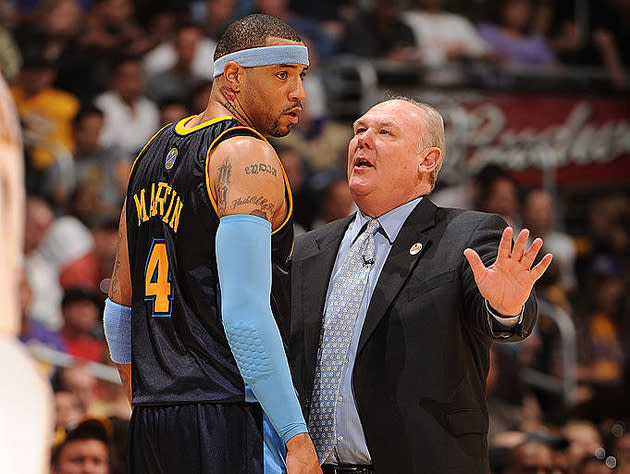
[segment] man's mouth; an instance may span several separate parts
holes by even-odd
[[[299,116],[301,112],[301,108],[296,108],[288,111],[283,114],[289,117],[289,121],[293,123],[297,123],[299,119]]]
[[[356,159],[355,160],[354,167],[357,168],[371,168],[375,166],[368,160],[364,158],[358,158]]]

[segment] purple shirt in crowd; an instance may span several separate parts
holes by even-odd
[[[555,58],[553,53],[545,38],[541,35],[532,33],[522,38],[517,38],[507,34],[497,25],[487,24],[481,24],[478,29],[479,34],[484,41],[496,52],[503,54],[509,64],[529,66],[548,66],[554,64]]]

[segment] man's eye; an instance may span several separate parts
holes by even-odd
[[[279,79],[283,79],[283,80],[287,78],[288,77],[288,73],[284,71],[280,72],[279,72],[276,74]]]
[[[355,135],[361,133],[365,132],[366,129],[364,128],[357,128],[355,132]]]
[[[390,131],[386,129],[382,129],[378,132],[381,134],[390,134]]]

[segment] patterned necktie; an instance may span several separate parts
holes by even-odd
[[[344,261],[329,297],[324,319],[324,323],[317,360],[308,429],[321,463],[326,460],[336,443],[336,429],[335,416],[341,378],[347,362],[347,354],[360,306],[367,284],[375,250],[374,234],[379,225],[377,219],[371,219],[364,232],[360,235],[352,246]]]

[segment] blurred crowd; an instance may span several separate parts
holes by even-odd
[[[217,38],[232,20],[252,11],[264,12],[286,20],[301,34],[311,51],[311,70],[305,81],[307,97],[300,123],[288,137],[273,141],[293,189],[296,233],[305,232],[355,211],[345,177],[346,148],[352,133],[350,124],[336,121],[328,105],[323,66],[337,58],[360,57],[389,64],[428,68],[423,81],[446,87],[461,79],[457,68],[472,64],[553,71],[564,66],[598,67],[607,74],[610,90],[628,88],[627,66],[630,62],[630,0],[377,0],[369,1],[241,0],[5,0],[0,11],[0,70],[10,84],[23,129],[27,197],[23,271],[20,276],[21,340],[29,346],[50,348],[70,356],[71,364],[40,363],[55,392],[56,421],[51,469],[57,473],[71,473],[65,462],[75,450],[92,452],[90,473],[125,473],[126,426],[131,411],[120,385],[97,378],[93,363],[109,364],[100,320],[116,250],[118,220],[132,163],[142,146],[161,126],[203,111],[207,103],[213,72],[212,57]],[[555,255],[552,267],[535,288],[543,304],[536,332],[523,343],[494,346],[488,385],[490,417],[489,441],[493,473],[630,473],[630,406],[626,395],[630,382],[630,195],[627,189],[611,193],[599,192],[580,201],[544,188],[523,188],[502,166],[487,165],[462,187],[438,187],[433,196],[437,204],[499,213],[516,229],[527,227]],[[557,313],[568,317],[575,336],[559,330]],[[576,343],[576,362],[566,365],[571,339]],[[566,377],[577,378],[569,393],[561,388]]]

